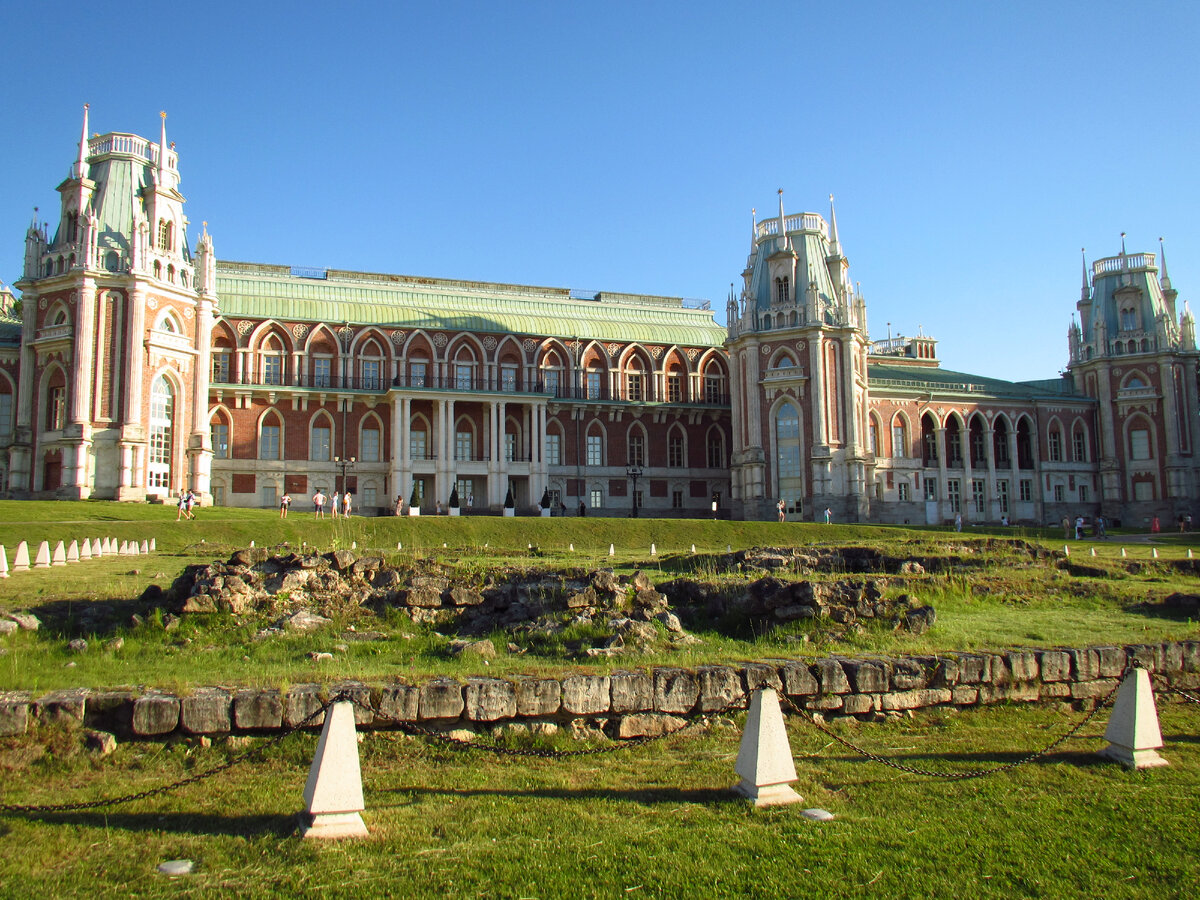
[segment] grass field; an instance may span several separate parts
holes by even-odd
[[[322,632],[255,641],[252,636],[268,622],[266,616],[190,615],[172,632],[162,628],[162,615],[137,600],[150,583],[166,588],[187,564],[227,558],[232,550],[251,544],[385,553],[393,562],[436,561],[469,580],[501,566],[584,571],[607,565],[627,573],[641,567],[657,582],[681,575],[714,580],[745,579],[721,566],[725,550],[759,546],[868,545],[902,554],[958,552],[991,554],[993,566],[910,579],[903,589],[939,611],[936,628],[919,637],[873,628],[832,637],[817,623],[796,623],[763,631],[745,623],[707,626],[696,632],[702,643],[646,657],[644,663],[684,665],[830,653],[894,653],[1038,646],[1069,646],[1191,638],[1200,633],[1196,623],[1156,614],[1154,603],[1173,591],[1194,591],[1197,578],[1173,571],[1167,563],[1184,557],[1195,537],[1164,535],[1157,562],[1143,536],[1117,536],[1107,543],[1071,542],[1074,557],[1106,573],[1108,577],[1072,577],[1045,560],[1037,566],[1002,549],[981,550],[990,537],[1023,537],[1062,552],[1060,536],[1007,530],[958,535],[939,529],[649,519],[441,517],[322,520],[298,512],[282,522],[272,510],[200,509],[196,521],[176,522],[172,507],[99,502],[56,503],[0,501],[0,540],[12,559],[17,540],[155,539],[160,552],[148,557],[113,557],[21,573],[0,581],[0,610],[33,609],[45,627],[0,638],[0,687],[37,691],[78,686],[154,685],[182,689],[197,683],[272,685],[353,678],[380,680],[465,671],[480,664],[460,661],[447,652],[451,635],[411,623],[401,612],[378,619],[368,612],[348,611]],[[566,647],[565,639],[505,654],[506,635],[494,636],[502,654],[490,663],[491,673],[556,671],[586,665]],[[340,636],[351,626],[374,629],[385,636],[374,642],[345,642]],[[585,662],[594,671],[630,665],[628,658]],[[72,653],[66,643],[77,636],[89,641],[87,653]],[[332,651],[335,658],[314,664],[310,651]],[[1121,566],[1137,561],[1142,570],[1132,575]],[[146,621],[131,625],[135,612]]]

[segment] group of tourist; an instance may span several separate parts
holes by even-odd
[[[1068,517],[1064,516],[1061,522],[1064,532],[1064,537],[1070,539],[1073,529],[1075,540],[1083,540],[1086,532],[1086,521],[1082,515],[1077,515],[1073,521]],[[1103,516],[1097,515],[1093,523],[1093,536],[1099,539],[1106,539],[1107,535],[1106,530],[1108,523]]]
[[[177,505],[177,522],[185,518],[194,520],[195,516],[193,510],[196,504],[196,497],[193,491],[189,489],[180,493]]]
[[[340,495],[336,490],[330,499],[319,489],[313,497],[315,519],[325,518],[326,502],[330,502],[330,513],[334,519],[340,516],[351,517],[353,509],[353,494],[348,491]],[[286,518],[291,502],[290,496],[285,493],[281,500],[281,518]]]

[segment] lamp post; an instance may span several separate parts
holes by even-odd
[[[357,461],[355,457],[344,458],[339,456],[334,457],[335,466],[340,467],[341,473],[341,485],[340,489],[343,494],[346,489],[346,475],[347,469],[353,467]]]
[[[638,479],[643,475],[643,471],[642,467],[636,464],[631,464],[626,467],[627,475],[632,481],[632,508],[631,517],[638,518],[637,487]]]

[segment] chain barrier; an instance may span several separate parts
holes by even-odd
[[[1154,683],[1156,688],[1160,693],[1164,691],[1176,694],[1183,698],[1186,701],[1195,704],[1200,705],[1200,698],[1172,685],[1160,676],[1155,676]]]
[[[261,754],[312,723],[321,715],[327,712],[335,703],[350,698],[345,694],[339,694],[292,727],[266,740],[261,744],[234,756],[224,762],[202,772],[187,776],[175,782],[114,798],[63,804],[16,804],[0,803],[0,813],[50,813],[79,811],[117,805],[144,799],[166,793],[190,784],[199,782],[231,769]]]
[[[574,750],[564,750],[505,747],[495,743],[460,739],[439,731],[399,719],[382,712],[369,703],[365,703],[357,698],[350,698],[355,705],[394,725],[399,731],[414,737],[421,737],[433,743],[458,749],[475,749],[493,753],[500,756],[562,759],[605,754],[633,747],[639,747],[694,730],[699,724],[707,724],[709,720],[735,710],[744,709],[748,698],[744,695],[733,700],[720,709],[701,713],[679,728],[656,735],[646,735],[620,740],[604,746]]]
[[[1014,761],[987,768],[961,772],[941,772],[921,769],[903,764],[871,752],[840,736],[817,720],[812,714],[796,705],[791,699],[784,695],[786,705],[815,728],[838,743],[868,759],[899,771],[919,776],[952,780],[968,780],[989,776],[1017,768],[1044,757],[1080,731],[1103,709],[1111,703],[1125,676],[1131,667],[1127,667],[1121,674],[1110,692],[1072,728],[1043,748]]]

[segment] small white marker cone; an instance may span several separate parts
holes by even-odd
[[[611,557],[615,556],[615,545],[610,543],[609,554],[610,558]]]
[[[97,538],[92,540],[92,553],[93,557],[102,557],[106,551],[102,544],[100,539]]]
[[[89,560],[92,558],[91,541],[85,538],[80,545],[79,550],[79,556],[80,560]]]
[[[1163,744],[1149,676],[1145,670],[1140,668],[1129,671],[1119,689],[1104,737],[1110,742],[1099,754],[1113,760],[1135,769],[1163,766],[1170,764],[1156,752]]]
[[[64,544],[62,541],[58,541],[54,549],[51,561],[52,566],[66,565],[66,554]]]
[[[402,542],[397,542],[397,550],[401,550],[402,548]]]
[[[51,562],[49,545],[47,541],[42,541],[39,545],[36,558],[34,564],[34,568],[44,568],[49,567]]]
[[[1122,547],[1121,550],[1121,554],[1122,558],[1126,558],[1127,557],[1127,553],[1126,548]]]
[[[1187,548],[1187,559],[1193,559],[1193,552],[1191,548]]]
[[[357,542],[352,540],[352,544],[351,549],[356,551],[357,547]]]
[[[129,541],[129,555],[140,555],[140,549],[138,543],[135,541]]]
[[[691,553],[693,554],[697,553],[695,544],[691,544]]]
[[[1068,545],[1064,545],[1064,553],[1068,558],[1070,555],[1070,549]]]
[[[569,546],[569,550],[573,553],[575,549],[573,543],[570,543]]]
[[[446,542],[443,543],[443,548],[447,548],[448,546]]]
[[[254,549],[255,545],[255,540],[252,539],[249,546]]]
[[[149,551],[156,551],[156,538],[151,538],[149,542]]]
[[[753,694],[734,771],[742,777],[734,790],[752,801],[756,807],[794,803],[804,799],[789,786],[797,777],[777,694],[773,689],[758,689]]]
[[[650,554],[652,557],[657,555],[656,551],[656,547],[655,543],[652,543],[650,549]]]
[[[732,551],[731,545],[727,544],[727,553],[731,553]]]
[[[1093,546],[1090,550],[1090,554],[1093,558],[1094,557],[1098,554],[1096,554],[1096,550]]]
[[[80,556],[79,546],[77,541],[74,539],[67,549],[66,556],[66,562],[79,562]]]
[[[27,571],[30,567],[30,562],[27,541],[21,541],[17,546],[13,566],[13,571]]]
[[[1159,556],[1157,548],[1152,548],[1152,558],[1156,559],[1160,557]]]
[[[364,806],[357,740],[352,702],[344,701],[333,704],[326,718],[304,790],[305,812],[311,821],[302,826],[302,838],[319,838],[365,837],[369,833],[361,817]]]
[[[0,578],[9,578],[9,569],[6,550],[3,545],[0,545]]]
[[[140,549],[142,554],[148,554],[151,549],[148,541],[143,540]]]

